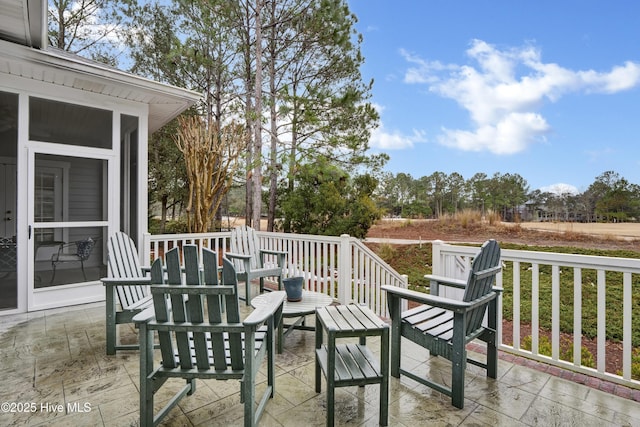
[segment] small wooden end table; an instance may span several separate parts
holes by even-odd
[[[303,290],[301,301],[293,302],[285,299],[283,309],[282,320],[278,326],[277,352],[282,354],[284,338],[294,329],[314,330],[314,326],[307,326],[305,323],[305,316],[315,313],[317,307],[325,307],[333,303],[334,299],[329,295],[313,291]],[[251,299],[251,307],[257,308],[263,305],[267,302],[267,294],[262,294]],[[296,320],[291,324],[284,324],[284,318],[295,318]]]
[[[327,426],[334,426],[334,411],[335,387],[351,386],[355,385],[362,386],[369,384],[380,384],[380,407],[379,424],[384,426],[388,425],[389,351],[389,325],[383,321],[372,311],[367,307],[356,305],[338,305],[316,309],[316,344],[315,387],[317,392],[321,392],[321,371],[325,375],[327,383]],[[378,361],[366,345],[366,336],[381,336],[381,353]],[[347,337],[359,337],[359,343],[337,344],[335,340]],[[327,335],[327,344],[323,345],[323,330]]]

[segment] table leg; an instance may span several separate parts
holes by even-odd
[[[277,338],[277,353],[280,354],[283,352],[284,330],[284,316],[282,316],[278,325]]]
[[[318,394],[321,390],[321,369],[320,364],[318,358],[317,350],[321,349],[323,340],[323,332],[320,321],[316,315],[316,320],[315,322],[316,326],[315,335],[315,346],[316,350],[315,365],[315,389]]]
[[[328,352],[327,356],[328,360],[327,367],[327,423],[327,427],[334,427],[335,384],[335,375],[336,353],[336,338],[335,334],[328,330],[327,350]]]

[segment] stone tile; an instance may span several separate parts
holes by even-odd
[[[239,394],[235,394],[219,399],[195,411],[190,412],[186,414],[189,421],[195,426],[202,425],[215,426],[213,425],[230,426],[242,424],[240,420],[243,419],[244,411],[244,406],[240,401]]]
[[[542,397],[538,397],[530,406],[526,412],[519,420],[529,425],[542,425],[547,426],[551,425],[564,426],[576,426],[585,427],[592,426],[597,427],[610,424],[606,419],[600,418],[562,404],[557,401],[551,400]]]
[[[118,419],[125,415],[127,415],[126,419],[134,419],[139,422],[139,394],[130,392],[130,391],[125,392],[121,392],[117,394],[115,399],[105,401],[96,405],[92,404],[92,408],[96,408],[101,414],[105,425],[110,425],[112,420]]]
[[[519,427],[527,425],[498,411],[486,407],[479,404],[475,409],[460,425],[461,427],[482,426],[490,427],[501,426]]]
[[[92,380],[81,382],[73,382],[64,386],[65,399],[69,402],[85,402],[93,405],[97,405],[115,400],[126,394],[133,396],[138,400],[138,389],[131,379],[125,371],[119,373]]]
[[[427,425],[432,426],[459,425],[475,409],[476,405],[471,402],[466,402],[464,409],[460,410],[451,406],[448,397],[430,389],[425,388],[423,393],[417,390],[404,393],[402,399],[395,399],[389,406],[389,412],[391,417],[403,424],[410,426]]]
[[[506,384],[534,394],[539,393],[545,386],[552,376],[518,365],[511,365],[510,369],[503,373],[499,378],[500,383]]]
[[[486,382],[485,388],[473,388],[466,393],[465,397],[481,405],[499,412],[511,418],[520,419],[527,410],[531,404],[536,399],[536,395],[516,387],[495,381]]]
[[[304,402],[317,396],[314,386],[313,387],[292,375],[286,373],[277,377],[275,385],[276,389],[276,393],[288,401],[294,406],[299,405]],[[323,390],[325,389],[323,383]]]
[[[0,398],[4,401],[14,400],[65,406],[65,412],[43,411],[15,414],[0,413],[0,425],[88,425],[121,426],[137,425],[139,421],[139,352],[123,350],[113,357],[105,355],[104,306],[99,304],[83,309],[0,317],[0,352],[5,368],[0,388]],[[640,403],[574,382],[539,370],[539,364],[521,363],[518,358],[499,360],[498,380],[487,379],[484,370],[469,364],[466,376],[465,409],[452,408],[449,397],[407,378],[390,378],[389,425],[403,427],[426,425],[468,426],[535,425],[640,425]],[[322,377],[322,393],[315,393],[314,332],[294,331],[287,339],[284,353],[276,355],[276,394],[268,402],[260,426],[324,426],[326,422],[326,382]],[[184,398],[164,421],[163,425],[233,426],[242,424],[243,406],[240,400],[238,381],[198,380],[195,394]],[[363,387],[344,387],[336,390],[335,425],[350,426],[377,426],[379,417],[379,384]],[[427,351],[411,343],[402,341],[402,366],[449,385],[452,364],[444,359],[431,357]],[[169,380],[158,392],[154,403],[157,410],[166,403],[185,381]],[[121,338],[137,343],[137,333],[131,324],[119,327]],[[262,364],[258,376],[257,395],[266,387],[266,364]],[[379,338],[368,338],[368,344],[374,353],[380,352]],[[92,411],[84,413],[72,411],[81,407],[88,402]],[[161,358],[158,350],[155,354],[156,364]],[[484,358],[483,354],[472,353],[474,357]],[[250,310],[240,305],[245,315]],[[78,405],[68,410],[67,404]]]

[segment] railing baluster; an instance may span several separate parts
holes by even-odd
[[[623,344],[623,378],[627,380],[631,380],[632,364],[632,333],[633,329],[632,322],[632,310],[633,306],[632,289],[632,276],[630,272],[623,272]]]
[[[513,264],[513,279],[512,283],[513,291],[513,308],[512,323],[513,348],[520,348],[521,344],[520,329],[520,320],[521,306],[520,302],[521,298],[520,279],[520,262],[514,261]]]
[[[560,356],[560,270],[559,266],[554,264],[552,267],[552,311],[551,341],[552,345],[552,359],[559,360]]]
[[[582,358],[582,270],[578,267],[574,267],[574,307],[573,332],[574,330],[573,345],[574,353],[573,362],[575,366],[580,366]]]
[[[603,373],[605,372],[606,362],[606,282],[605,271],[599,268],[597,271],[597,368],[598,372]]]
[[[539,304],[533,302],[539,301],[539,275],[540,273],[539,266],[537,263],[533,265],[532,272],[532,289],[531,287],[532,301],[531,326],[531,352],[536,355],[539,354],[539,343],[538,339],[539,325]]]

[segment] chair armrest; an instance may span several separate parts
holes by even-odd
[[[465,280],[436,275],[424,275],[424,278],[433,282],[434,281],[441,285],[458,288],[462,289],[466,288],[467,281]]]
[[[100,279],[104,286],[117,286],[122,285],[129,286],[127,285],[142,286],[146,286],[151,284],[151,278],[103,278]]]
[[[155,307],[151,306],[142,311],[133,317],[132,321],[137,324],[140,323],[146,323],[150,321],[155,317],[155,313],[154,308]]]
[[[264,265],[264,256],[267,255],[272,255],[277,256],[278,262],[278,266],[283,268],[285,259],[287,252],[285,251],[270,250],[266,249],[262,249],[259,251],[260,257]]]
[[[287,252],[285,251],[281,251],[264,249],[260,249],[260,253],[263,254],[275,255],[282,256],[286,256],[287,254]]]
[[[380,288],[393,296],[393,297],[410,300],[415,302],[445,309],[456,312],[465,312],[498,297],[499,293],[495,292],[496,291],[487,294],[471,302],[467,302],[424,293],[389,285],[384,285]]]
[[[233,258],[243,260],[250,260],[252,256],[248,255],[241,254],[237,253],[227,252],[223,255],[229,258]]]
[[[268,302],[260,306],[250,313],[248,317],[243,322],[244,325],[251,326],[259,325],[265,322],[267,318],[274,315],[277,311],[282,309],[286,293],[283,291],[275,291],[270,293],[264,294],[264,296],[268,301]]]
[[[420,304],[424,304],[441,308],[453,311],[463,311],[470,307],[470,303],[437,296],[398,287],[397,286],[383,285],[381,289],[394,296],[401,299],[404,299],[416,302]]]

